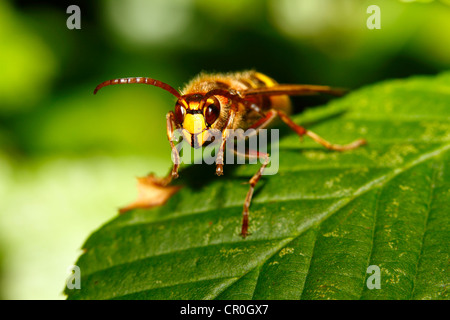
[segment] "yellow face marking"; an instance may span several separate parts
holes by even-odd
[[[202,114],[186,114],[185,118],[183,122],[183,128],[187,130],[189,133],[193,134],[197,134],[201,132],[205,129],[206,129],[206,126],[204,118]]]
[[[189,133],[186,129],[183,129],[182,133],[183,137],[183,139],[193,147],[197,148],[202,146],[207,142],[211,140],[211,136],[210,131],[206,130],[198,134],[193,134]]]
[[[206,125],[205,120],[202,114],[186,114],[185,118],[183,122],[183,130],[182,132],[184,140],[186,141],[194,147],[199,147],[201,146],[210,139],[210,134],[207,129]]]
[[[198,110],[200,106],[200,103],[196,101],[192,102],[190,102],[189,105],[189,109],[192,110]]]

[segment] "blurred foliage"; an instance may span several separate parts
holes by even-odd
[[[312,83],[354,88],[385,79],[421,74],[435,74],[450,67],[450,10],[443,1],[405,3],[400,1],[376,1],[381,9],[381,30],[366,29],[367,8],[373,2],[352,0],[246,0],[199,0],[57,1],[32,1],[18,0],[0,2],[0,239],[4,254],[4,280],[1,284],[5,298],[62,298],[60,286],[66,270],[87,234],[115,213],[115,209],[134,196],[134,177],[152,171],[163,175],[170,166],[170,155],[165,132],[165,113],[173,107],[173,98],[160,90],[143,86],[120,86],[104,88],[96,97],[91,94],[95,85],[110,78],[148,75],[179,87],[200,71],[229,71],[254,68],[284,83]],[[68,30],[66,9],[72,3],[81,7],[82,30]],[[323,103],[327,97],[294,99],[297,113],[309,106]]]
[[[2,72],[0,79],[0,112],[4,113],[17,111],[33,106],[49,93],[49,86],[56,73],[56,58],[52,51],[32,29],[25,24],[25,18],[19,15],[15,15],[13,10],[7,3],[3,2],[0,5],[0,18],[1,22],[0,35],[2,42],[2,50],[0,50],[0,64]]]

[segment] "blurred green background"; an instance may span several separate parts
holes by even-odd
[[[278,0],[145,0],[105,1],[0,1],[0,299],[61,299],[68,268],[75,262],[83,242],[92,231],[117,214],[117,208],[136,198],[135,177],[154,172],[160,175],[167,173],[171,163],[165,128],[165,115],[174,105],[173,97],[159,89],[136,85],[108,87],[95,96],[91,93],[97,84],[112,77],[149,76],[166,82],[177,88],[201,71],[224,72],[254,68],[284,83],[306,83],[331,85],[355,89],[369,83],[418,74],[435,74],[450,67],[450,8],[445,1]],[[381,10],[381,30],[369,30],[366,26],[367,6],[377,4]],[[81,7],[81,30],[68,30],[66,9],[72,3]],[[323,97],[295,99],[297,113],[307,106],[321,104],[327,100]]]

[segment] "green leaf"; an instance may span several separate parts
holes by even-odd
[[[284,129],[280,145],[280,168],[278,174],[264,177],[258,185],[250,210],[250,236],[245,239],[239,236],[242,207],[248,186],[244,184],[259,167],[255,165],[226,166],[223,178],[214,176],[214,166],[193,165],[180,173],[186,186],[163,207],[150,210],[136,210],[115,218],[90,236],[77,263],[81,270],[81,290],[66,290],[69,299],[402,299],[448,299],[450,244],[449,220],[450,201],[450,72],[434,77],[416,77],[404,80],[389,81],[361,89],[324,107],[311,110],[293,119],[334,143],[346,143],[362,136],[368,140],[368,146],[344,153],[329,151],[307,138],[301,144],[297,136]],[[380,267],[381,289],[368,289],[366,282],[371,274],[366,271],[371,264]]]

